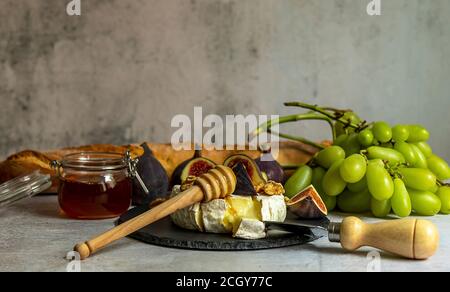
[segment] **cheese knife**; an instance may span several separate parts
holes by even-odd
[[[439,233],[437,227],[431,222],[427,220],[415,219],[402,219],[380,222],[381,223],[368,224],[355,217],[347,217],[341,222],[331,222],[326,216],[324,219],[312,220],[289,219],[282,223],[266,221],[265,223],[267,230],[278,230],[302,234],[311,231],[319,238],[327,236],[330,242],[340,243],[345,250],[354,251],[364,246],[370,246],[394,254],[407,258],[420,260],[428,258],[435,254],[439,244]]]

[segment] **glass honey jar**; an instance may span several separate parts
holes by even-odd
[[[68,217],[88,220],[113,218],[119,216],[128,210],[131,205],[133,168],[129,154],[89,152],[66,155],[61,161],[56,161],[52,162],[52,166],[56,169],[59,177],[59,182],[58,199],[60,208]]]

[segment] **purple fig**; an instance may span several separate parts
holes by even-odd
[[[201,150],[195,150],[194,155],[192,158],[186,160],[177,166],[173,173],[171,177],[171,187],[173,187],[175,185],[181,185],[182,181],[181,180],[181,175],[183,171],[183,170],[190,161],[196,158],[202,157],[201,156]]]
[[[325,217],[329,214],[325,204],[315,188],[311,185],[299,193],[289,200],[286,204],[289,211],[294,214],[300,218],[305,219],[317,219]]]
[[[207,172],[211,169],[215,167],[216,165],[214,162],[208,159],[202,157],[198,157],[191,160],[185,165],[180,176],[180,181],[183,182],[189,177],[197,177]]]
[[[253,185],[254,186],[258,186],[266,183],[266,181],[262,175],[260,170],[258,166],[254,160],[248,156],[243,154],[236,154],[238,155],[233,155],[229,157],[225,160],[224,165],[229,167],[232,168],[239,163],[242,163],[246,170],[250,178]]]
[[[280,164],[275,160],[270,151],[270,148],[266,149],[263,149],[262,152],[261,156],[255,160],[256,163],[262,172],[266,174],[268,180],[272,180],[273,181],[284,184],[285,180],[285,176],[284,171]]]
[[[144,154],[140,157],[139,157],[136,169],[150,193],[146,194],[136,179],[133,180],[133,194],[132,199],[134,205],[140,205],[149,204],[156,199],[161,198],[167,198],[170,194],[168,193],[169,187],[169,179],[167,174],[161,163],[157,160],[152,151],[146,143],[144,143],[140,146],[144,149]]]

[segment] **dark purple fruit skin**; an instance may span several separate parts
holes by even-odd
[[[289,206],[288,209],[291,213],[295,214],[298,217],[302,219],[319,219],[325,217],[326,215],[321,212],[319,208],[317,208],[317,207],[311,198],[308,197],[303,200],[304,201],[298,202],[296,206]]]
[[[137,206],[148,204],[158,198],[168,198],[170,194],[168,191],[169,189],[169,179],[167,173],[160,163],[154,156],[152,151],[145,142],[141,146],[144,150],[144,154],[139,159],[136,169],[147,187],[149,191],[149,194],[145,194],[137,179],[133,179],[133,188],[132,203]]]
[[[243,163],[239,161],[232,169],[236,176],[236,180],[237,180],[235,191],[232,193],[236,195],[249,196],[257,195],[256,191],[253,185],[250,177]]]
[[[181,175],[183,170],[188,163],[193,159],[201,157],[201,151],[199,150],[195,150],[194,155],[193,157],[187,160],[186,160],[176,167],[171,177],[171,181],[170,186],[172,187],[175,185],[179,185],[182,183],[181,180]]]
[[[284,184],[285,182],[285,174],[283,169],[279,163],[275,160],[270,152],[266,152],[261,155],[261,157],[255,160],[256,164],[257,164],[261,171],[266,173],[268,180],[269,180]]]

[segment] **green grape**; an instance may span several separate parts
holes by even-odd
[[[395,178],[394,181],[394,193],[391,199],[392,209],[397,216],[402,217],[406,217],[410,215],[412,211],[411,200],[408,192],[403,181],[399,178]]]
[[[413,144],[410,144],[412,148],[415,152],[417,157],[416,161],[412,166],[416,168],[420,168],[427,169],[428,167],[427,160],[425,156],[417,146]]]
[[[394,147],[392,143],[388,142],[386,143],[382,143],[378,145],[382,147],[384,148],[393,149]]]
[[[392,137],[394,141],[398,142],[402,142],[406,141],[409,137],[409,131],[407,126],[403,125],[397,125],[392,128]]]
[[[411,145],[405,142],[401,141],[397,142],[396,142],[394,146],[394,149],[402,154],[408,164],[412,166],[413,165],[416,163],[417,159],[416,151],[413,149]]]
[[[450,168],[447,162],[441,158],[433,154],[427,161],[428,168],[436,175],[439,180],[445,180],[450,179]]]
[[[427,169],[413,168],[401,168],[397,171],[402,175],[402,179],[407,187],[418,190],[427,191],[431,191],[437,183],[436,177],[431,171]]]
[[[347,140],[342,144],[342,148],[343,148],[345,152],[347,157],[353,154],[359,153],[361,150],[361,145],[359,144],[358,137],[359,136],[357,133],[354,133],[350,134]]]
[[[316,189],[316,190],[321,187],[321,183],[326,172],[327,171],[323,168],[321,167],[317,167],[312,170],[312,184]]]
[[[391,198],[393,194],[394,190],[394,186],[393,181],[390,175],[386,169],[377,162],[373,162],[369,161],[367,168],[367,175],[366,173],[368,188],[372,196],[376,199],[380,201],[387,200]]]
[[[365,129],[358,134],[358,140],[361,146],[368,147],[372,145],[374,141],[374,136],[371,130],[369,129]]]
[[[328,211],[331,211],[335,209],[336,205],[336,197],[332,197],[325,194],[322,187],[322,182],[323,178],[326,173],[325,169],[321,167],[318,167],[313,169],[312,182],[312,184],[321,197],[323,201],[326,206]]]
[[[412,143],[417,146],[424,155],[427,158],[431,157],[431,156],[433,153],[433,151],[430,145],[426,142],[418,142],[416,143]]]
[[[291,198],[310,185],[311,185],[312,181],[312,176],[313,172],[310,166],[305,165],[296,170],[296,171],[286,182],[284,187],[285,189],[285,196],[289,198]]]
[[[366,160],[363,155],[357,154],[353,154],[344,160],[340,168],[340,173],[341,177],[345,182],[350,183],[355,183],[361,180],[365,176],[366,172],[367,164]]]
[[[450,187],[446,186],[441,186],[443,187],[440,187],[437,193],[437,196],[440,198],[441,202],[441,208],[440,212],[443,214],[450,214]]]
[[[333,143],[334,146],[342,146],[344,142],[348,139],[348,135],[346,134],[341,134],[341,135],[337,137]]]
[[[410,196],[412,204],[412,208],[418,215],[427,216],[433,216],[437,214],[441,209],[442,204],[440,198],[434,194],[428,191],[423,191],[411,189],[407,189]]]
[[[333,211],[336,207],[337,203],[337,197],[329,196],[324,193],[321,193],[320,195],[322,199],[322,200],[326,207],[328,212],[329,212]]]
[[[439,189],[439,185],[437,184],[431,189],[430,190],[431,192],[435,194],[437,194],[437,193]]]
[[[348,190],[352,192],[357,193],[362,191],[368,189],[367,185],[367,181],[366,177],[363,177],[360,181],[355,183],[351,183],[347,185]]]
[[[430,136],[429,132],[423,127],[419,125],[409,125],[408,127],[410,134],[408,139],[407,142],[415,143],[418,142],[424,142],[428,140]]]
[[[342,164],[344,161],[344,159],[339,159],[341,160],[336,161],[330,168],[325,175],[322,182],[322,186],[324,191],[326,195],[331,196],[337,196],[343,192],[347,185],[345,181],[341,178],[340,173],[340,168]]]
[[[371,198],[371,209],[372,213],[375,217],[382,218],[383,218],[390,214],[392,206],[391,204],[391,200],[389,200],[379,201],[373,198]]]
[[[388,161],[390,165],[394,165],[402,163],[405,163],[405,159],[401,153],[396,150],[392,149],[385,148],[380,146],[372,146],[367,149],[367,157],[372,160],[375,159],[380,159],[386,161]]]
[[[379,121],[381,122],[377,122],[373,125],[373,129],[372,129],[375,139],[377,139],[380,143],[384,143],[389,142],[392,138],[392,130],[389,124],[385,122]]]
[[[385,166],[385,165],[383,161],[384,160],[378,159],[374,159],[369,161],[371,162],[369,163],[376,164],[379,166],[384,168]]]
[[[337,161],[345,158],[345,152],[341,147],[337,146],[331,146],[323,150],[318,153],[315,159],[318,164],[323,167],[327,169],[331,167],[331,165]]]
[[[351,213],[361,213],[366,212],[370,210],[371,200],[371,196],[368,190],[366,189],[362,191],[355,193],[348,191],[350,190],[345,190],[337,199],[337,205],[340,210],[344,212]]]
[[[353,128],[345,128],[346,125],[342,123],[338,122],[336,122],[335,125],[334,125],[337,136],[341,135],[342,134],[351,133],[355,132]],[[346,121],[350,121],[351,123],[358,124],[362,121],[361,120],[357,114],[353,112],[345,112],[342,118]]]

